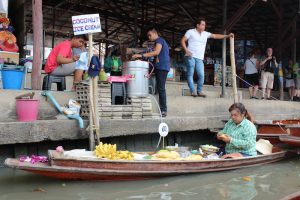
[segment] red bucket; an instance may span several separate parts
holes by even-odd
[[[39,100],[29,99],[16,99],[16,110],[18,118],[18,121],[24,122],[31,121],[36,121],[38,116],[39,104]]]

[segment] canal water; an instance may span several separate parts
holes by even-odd
[[[282,161],[276,163],[230,171],[199,174],[180,176],[140,181],[106,182],[73,181],[71,182],[52,179],[21,171],[14,170],[6,168],[0,168],[0,200],[100,200],[203,200],[272,200],[276,200],[300,190],[300,157],[295,158]]]

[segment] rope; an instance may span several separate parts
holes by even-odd
[[[280,122],[276,122],[278,123],[274,123],[279,126],[282,131],[288,134],[289,134],[288,131],[281,126]],[[248,84],[252,87],[255,87],[249,83],[248,82],[237,75],[235,76],[238,78],[247,84]],[[270,96],[271,98],[275,100],[280,100],[275,98],[276,97]],[[262,92],[263,95],[265,93],[263,91],[258,89],[258,91]]]
[[[288,133],[288,131],[282,128],[281,124],[279,123],[281,122],[274,123],[277,125],[281,128],[281,130],[287,133]]]
[[[235,75],[236,77],[245,83],[251,86],[252,87],[253,87],[255,86],[251,84],[242,78],[237,75]],[[260,92],[263,94],[263,98],[265,95],[264,91],[263,91],[259,89],[256,90]],[[275,100],[280,100],[276,98],[270,95],[271,98]]]

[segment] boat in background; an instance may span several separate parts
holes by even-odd
[[[285,197],[280,200],[300,200],[300,191],[299,191],[297,192],[296,192]]]
[[[296,134],[298,132],[300,137],[300,119],[289,119],[285,120],[264,120],[256,121],[257,129],[257,138],[260,139],[260,138],[269,140],[272,144],[276,144],[281,143],[280,137],[284,138],[285,137],[287,136],[292,132]]]
[[[285,120],[272,120],[273,125],[274,124],[279,124],[277,123],[281,124],[286,125],[292,124],[296,125],[296,124],[300,125],[300,119],[287,119]]]
[[[291,146],[298,147],[299,149],[300,145],[300,125],[290,125],[286,126],[288,134],[280,136],[279,138],[281,142],[285,143]]]
[[[49,151],[49,162],[32,164],[29,162],[21,162],[17,159],[7,158],[5,161],[5,166],[13,168],[23,170],[45,176],[59,179],[78,180],[103,180],[107,181],[124,180],[138,180],[188,174],[210,172],[230,170],[267,164],[281,160],[287,157],[287,152],[276,147],[273,148],[273,153],[266,155],[261,155],[250,157],[231,159],[208,159],[197,161],[169,160],[136,160],[132,161],[124,160],[111,160],[97,159],[75,158],[62,157],[56,151]]]
[[[300,145],[300,137],[289,135],[283,135],[285,136],[281,136],[279,137],[280,141],[294,147],[298,147],[299,149]]]

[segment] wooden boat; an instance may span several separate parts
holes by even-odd
[[[272,123],[275,124],[279,124],[277,123],[285,125],[294,124],[299,124],[300,126],[300,119],[288,119],[284,120],[273,120]]]
[[[288,125],[286,126],[288,134],[293,136],[300,137],[300,125]]]
[[[254,123],[257,127],[257,139],[266,139],[268,140],[273,144],[283,143],[279,140],[279,137],[287,134],[288,132],[286,126],[291,125],[296,125],[300,124],[300,119],[288,119],[284,120],[258,120]],[[221,120],[225,123],[229,120]]]
[[[279,138],[288,134],[295,133],[299,133],[298,135],[300,136],[300,127],[299,122],[300,124],[300,119],[290,119],[288,120],[274,120],[268,121],[270,120],[264,121],[258,121],[256,122],[257,128],[257,138],[260,139],[260,138],[269,140],[272,144],[277,144],[282,142]]]
[[[296,147],[300,147],[300,137],[289,135],[283,135],[285,136],[281,136],[279,137],[280,141],[289,145]]]
[[[287,134],[287,131],[285,125],[280,125],[280,126],[276,124],[261,124],[257,125],[257,139],[265,139],[270,141],[273,145],[276,144],[281,143],[281,141],[279,139],[280,136],[283,136]]]
[[[282,135],[279,137],[280,141],[289,145],[296,147],[300,147],[300,125],[288,125],[286,126],[287,130],[287,133],[289,134],[283,135]]]
[[[299,191],[297,192],[296,192],[285,197],[280,200],[300,200],[300,191]]]
[[[63,158],[59,156],[53,151],[49,151],[49,158],[50,162],[32,164],[28,162],[21,162],[17,159],[9,158],[5,160],[5,165],[12,168],[23,170],[46,176],[60,179],[81,180],[107,180],[111,181],[116,180],[137,180],[187,174],[209,172],[229,170],[260,165],[275,162],[284,159],[288,153],[275,147],[272,154],[266,155],[260,155],[253,157],[249,157],[233,159],[222,159],[193,161],[154,161],[156,160],[138,161],[110,160],[96,159]]]
[[[285,119],[283,120],[256,120],[255,123],[259,125],[260,124],[277,124],[286,125],[295,124],[299,124],[300,126],[300,119]]]

